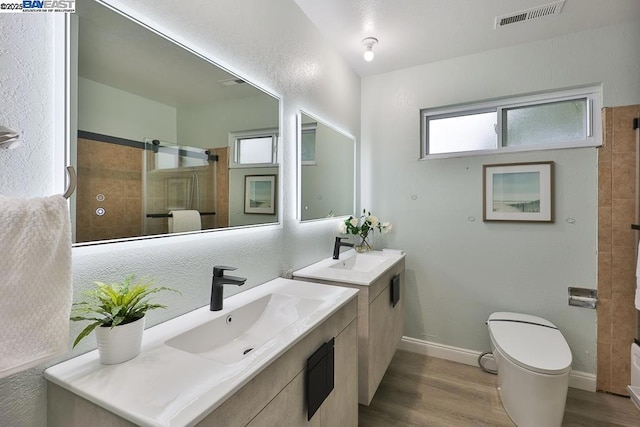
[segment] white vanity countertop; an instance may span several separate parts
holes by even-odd
[[[382,275],[399,261],[406,256],[404,251],[387,249],[382,251],[372,251],[365,253],[358,253],[352,249],[341,253],[338,261],[330,257],[296,271],[292,274],[294,278],[302,278],[344,283],[362,286],[368,286],[375,282],[377,278]]]
[[[349,301],[357,294],[357,290],[279,278],[224,299],[224,310],[213,312],[206,306],[145,330],[141,355],[124,363],[113,365],[101,365],[97,349],[49,368],[45,372],[46,379],[136,424],[144,426],[179,426],[194,425],[215,409],[281,355]],[[271,339],[245,356],[238,362],[226,364],[171,347],[165,341],[213,319],[226,316],[232,311],[268,294],[281,294],[296,298],[317,300],[318,306],[286,327]]]

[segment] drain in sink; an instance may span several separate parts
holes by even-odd
[[[245,355],[252,351],[254,348],[252,347],[250,348],[249,348],[243,351],[243,355]]]

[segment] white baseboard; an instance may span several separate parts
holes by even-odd
[[[447,360],[468,365],[477,366],[477,360],[481,352],[430,342],[409,337],[403,336],[398,347],[399,349]]]
[[[478,366],[477,360],[481,352],[422,340],[404,336],[401,341],[398,347],[399,349],[460,363],[473,366]],[[572,370],[569,379],[569,386],[573,388],[594,392],[596,391],[596,376],[593,374]]]

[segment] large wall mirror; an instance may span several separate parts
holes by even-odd
[[[305,112],[301,111],[298,117],[298,123],[299,217],[301,221],[306,221],[354,214],[355,208],[355,138],[340,131]]]
[[[77,87],[77,97],[72,95],[71,105],[72,117],[77,116],[77,129],[72,129],[70,156],[78,174],[78,187],[72,206],[75,243],[82,243],[261,224],[278,223],[278,155],[280,100],[218,66],[185,47],[92,0],[76,1],[76,12],[73,16],[70,53],[72,68],[72,87]]]

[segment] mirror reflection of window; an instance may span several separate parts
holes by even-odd
[[[236,164],[241,165],[272,164],[276,164],[277,140],[277,133],[270,133],[265,135],[255,134],[257,135],[245,135],[240,134],[234,137],[234,160]]]
[[[266,129],[234,131],[228,135],[229,145],[232,152],[232,161],[229,166],[229,189],[232,194],[240,193],[244,195],[244,200],[235,199],[230,201],[229,208],[229,226],[236,226],[250,225],[264,223],[268,221],[277,222],[277,206],[275,202],[278,167],[277,158],[277,152],[278,132],[277,128]],[[257,209],[247,202],[252,199],[246,196],[251,194],[251,184],[256,176],[269,176],[273,177],[269,185],[269,209]]]
[[[301,159],[302,165],[316,165],[316,157],[315,153],[316,147],[316,132],[317,124],[313,123],[315,124],[304,125],[302,129],[301,136],[302,140],[301,143]]]

